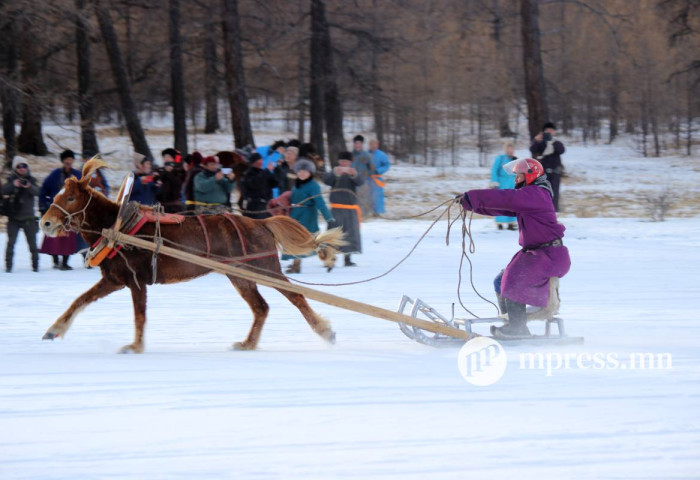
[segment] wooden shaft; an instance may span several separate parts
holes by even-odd
[[[207,258],[165,246],[158,247],[155,243],[109,229],[105,229],[101,231],[104,237],[121,244],[129,245],[155,252],[157,248],[159,253],[208,268],[221,274],[236,276],[273,288],[277,288],[301,294],[310,299],[348,310],[382,319],[413,326],[436,333],[441,333],[459,339],[469,340],[470,336],[467,332],[437,323],[419,319],[396,312],[292,283],[287,281],[256,273],[246,269],[229,265]]]

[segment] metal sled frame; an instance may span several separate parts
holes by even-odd
[[[399,303],[398,312],[416,318],[421,315],[436,323],[445,325],[449,327],[466,331],[470,336],[474,335],[472,329],[473,324],[485,323],[489,324],[504,323],[507,319],[499,317],[460,319],[454,317],[454,305],[451,319],[447,319],[425,302],[418,298],[414,300],[405,294]],[[563,319],[553,316],[539,317],[530,313],[533,318],[529,318],[527,322],[539,320],[545,321],[545,335],[534,335],[528,338],[510,340],[498,338],[499,343],[518,344],[535,343],[560,345],[581,344],[585,340],[581,337],[570,337],[566,334]],[[461,346],[465,340],[455,338],[439,333],[428,332],[418,327],[399,323],[400,330],[409,338],[419,343],[434,347],[446,347]],[[557,326],[557,334],[552,334],[552,323]],[[405,312],[410,307],[410,312]]]

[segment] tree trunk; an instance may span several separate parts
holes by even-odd
[[[179,151],[184,157],[188,152],[186,117],[186,106],[183,65],[182,58],[182,41],[180,33],[180,0],[169,0],[169,32],[171,83],[171,96],[173,111],[174,133],[174,139],[175,149]]]
[[[347,150],[343,132],[343,117],[342,104],[336,80],[336,70],[334,66],[332,44],[328,25],[325,14],[325,5],[323,0],[312,0],[312,24],[316,24],[320,30],[323,59],[323,92],[325,125],[328,141],[330,165],[336,165],[340,152]]]
[[[205,70],[205,93],[206,115],[204,134],[210,134],[215,133],[220,127],[218,112],[218,83],[217,60],[215,31],[213,23],[210,23],[205,26],[204,50]]]
[[[88,32],[89,27],[86,15],[84,0],[75,0],[76,14],[76,43],[78,87],[78,99],[81,122],[81,146],[83,158],[89,158],[99,153],[99,149],[96,135],[95,126],[94,100],[91,87],[91,70],[90,47]]]
[[[112,20],[108,10],[101,5],[101,0],[96,0],[95,4],[98,21],[110,64],[115,83],[120,97],[121,109],[135,152],[140,153],[153,161],[153,158],[138,116],[131,92],[130,84],[128,80],[125,66]]]
[[[693,122],[693,103],[696,93],[693,87],[693,83],[691,80],[691,72],[687,72],[686,75],[686,115],[687,130],[686,135],[686,155],[690,157],[692,152]]]
[[[17,111],[18,97],[20,93],[19,80],[19,55],[17,42],[18,40],[16,15],[12,14],[12,18],[8,15],[5,26],[0,32],[0,46],[5,50],[5,64],[3,68],[7,80],[0,87],[0,92],[2,96],[3,135],[5,143],[5,162],[9,169],[13,158],[16,154],[16,138],[15,127],[17,120]]]
[[[540,45],[539,15],[538,0],[521,0],[521,23],[523,47],[523,53],[525,88],[525,93],[528,110],[528,128],[531,138],[541,132],[542,126],[548,119],[549,115],[544,81],[543,66]]]
[[[609,130],[609,136],[608,143],[612,143],[618,135],[619,131],[619,75],[616,67],[614,64],[612,75],[610,89],[610,107]]]
[[[21,72],[23,89],[22,102],[22,121],[21,130],[17,140],[18,152],[40,156],[46,155],[48,150],[43,140],[41,117],[41,105],[39,97],[39,89],[36,83],[40,71],[37,50],[37,43],[33,41],[30,23],[25,19],[22,31],[21,55],[23,67]]]
[[[305,60],[304,55],[300,52],[298,60],[298,90],[297,113],[297,137],[303,144],[305,136],[305,94],[306,96],[305,87],[304,66]]]
[[[310,141],[316,148],[320,156],[325,158],[324,133],[324,111],[323,88],[324,81],[323,56],[323,40],[322,23],[317,11],[317,8],[314,1],[312,0],[311,9],[311,27],[310,50],[310,70],[309,75],[310,83],[309,88],[310,110]]]
[[[245,82],[240,33],[240,22],[237,0],[222,0],[223,10],[223,33],[224,41],[225,73],[228,91],[228,96],[231,113],[231,120],[235,144],[236,148],[242,148],[248,145],[254,146],[254,140],[249,115],[248,101]]]
[[[379,68],[380,47],[379,40],[374,37],[371,49],[371,81],[374,123],[374,128],[379,145],[384,146],[384,116],[382,95],[382,91],[380,83]],[[379,32],[378,11],[378,0],[373,0],[372,4],[373,8],[373,33]]]

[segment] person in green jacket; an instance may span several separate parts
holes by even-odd
[[[202,160],[201,166],[203,170],[194,177],[194,194],[196,209],[197,213],[220,213],[224,211],[226,207],[230,206],[230,195],[235,184],[233,173],[223,173],[221,169],[217,157],[213,156],[208,156]]]
[[[313,178],[316,168],[312,161],[302,158],[295,162],[294,171],[297,176],[291,195],[291,201],[292,207],[290,216],[304,226],[310,233],[315,234],[320,230],[318,223],[318,213],[322,214],[327,223],[331,223],[335,221],[322,196],[320,186]],[[288,260],[293,259],[293,263],[284,271],[287,273],[301,273],[301,256],[295,256],[284,254],[281,260]],[[311,256],[311,253],[304,256]]]

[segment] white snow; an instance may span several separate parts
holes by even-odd
[[[189,283],[149,288],[145,355],[116,355],[117,349],[133,339],[132,303],[128,291],[117,292],[84,310],[63,341],[40,341],[44,332],[74,298],[97,280],[100,272],[79,267],[78,257],[72,257],[73,272],[49,270],[49,259],[43,255],[41,273],[31,273],[24,238],[18,240],[14,273],[2,275],[0,294],[0,479],[162,478],[433,478],[692,478],[700,472],[700,328],[698,324],[700,223],[697,217],[654,223],[634,218],[562,218],[574,266],[561,283],[562,311],[569,334],[586,337],[584,347],[505,346],[510,361],[504,377],[494,385],[479,388],[466,382],[457,371],[457,348],[435,349],[419,345],[404,337],[395,324],[312,302],[312,306],[331,321],[338,336],[336,346],[327,346],[312,332],[299,313],[276,291],[260,289],[272,308],[257,352],[228,351],[233,342],[244,338],[251,323],[250,311],[225,278],[214,274]],[[457,266],[461,249],[458,227],[452,231],[450,246],[444,246],[445,222],[440,222],[405,263],[380,281],[319,289],[394,310],[402,295],[418,296],[448,316],[457,296]],[[364,279],[385,271],[407,253],[430,222],[376,220],[363,225],[364,254],[356,256],[357,268],[338,268],[328,275],[317,259],[304,259],[301,280],[313,282],[346,282]],[[644,352],[673,354],[671,370],[571,369],[552,373],[519,369],[519,353],[579,354]],[[492,298],[492,279],[517,249],[517,232],[496,231],[491,220],[474,219],[474,283],[483,295]],[[461,291],[466,304],[481,315],[491,316],[494,309],[473,294],[466,269]]]

